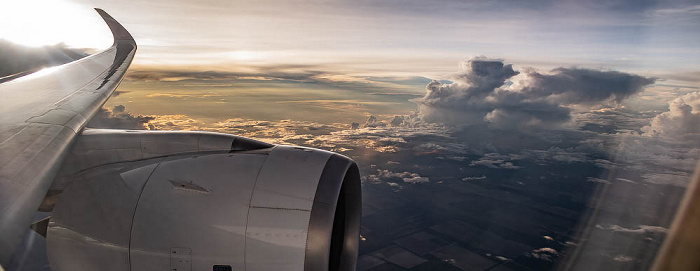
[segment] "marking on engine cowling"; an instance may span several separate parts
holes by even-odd
[[[213,267],[213,271],[232,271],[232,267],[229,265],[214,265]]]
[[[169,180],[169,182],[173,185],[175,189],[179,189],[189,191],[201,193],[205,194],[209,194],[211,191],[204,188],[196,184],[195,184],[191,181],[181,181]]]

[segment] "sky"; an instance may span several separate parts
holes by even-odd
[[[282,65],[307,66],[348,75],[441,76],[451,72],[459,60],[481,55],[507,59],[519,66],[550,68],[561,66],[575,66],[643,72],[648,75],[667,75],[697,77],[700,37],[698,28],[700,3],[692,1],[535,1],[524,3],[520,1],[205,1],[129,1],[31,0],[12,2],[2,13],[1,37],[33,45],[62,42],[77,47],[106,47],[111,43],[106,28],[90,8],[99,7],[109,12],[130,30],[139,44],[139,53],[134,63],[135,68],[155,68],[174,67],[204,70],[210,69],[236,71]]]
[[[325,98],[377,109],[370,114],[381,114],[394,109],[404,113],[416,108],[416,104],[384,100],[382,106],[372,99],[358,99],[356,91],[394,93],[423,96],[425,85],[432,79],[449,80],[464,61],[477,57],[500,59],[513,64],[516,70],[533,68],[545,72],[560,67],[575,67],[628,72],[658,79],[645,94],[635,98],[635,105],[663,109],[676,95],[700,88],[700,29],[700,1],[536,1],[525,3],[518,1],[326,1],[130,1],[31,0],[13,2],[0,12],[0,37],[21,44],[37,46],[62,42],[75,48],[107,48],[111,43],[110,32],[92,8],[97,7],[104,9],[126,26],[138,42],[139,48],[128,78],[165,82],[161,87],[177,92],[184,80],[212,82],[212,71],[218,81],[246,78],[257,89],[292,92],[309,101],[306,95],[330,94],[322,88],[311,92],[305,85],[294,88],[297,84],[311,81],[336,88],[342,86],[353,91]],[[139,114],[148,112],[129,106]],[[283,79],[283,84],[275,84],[274,79]],[[141,100],[145,97],[131,96]]]
[[[110,32],[92,8],[99,6],[129,29],[139,46],[135,59],[119,88],[91,123],[90,127],[165,130],[200,130],[232,133],[274,143],[301,145],[340,152],[359,162],[365,196],[362,252],[364,264],[392,264],[408,269],[414,266],[394,262],[383,253],[401,248],[416,253],[416,262],[467,266],[456,260],[464,248],[479,254],[485,263],[521,270],[518,266],[539,269],[550,267],[558,258],[582,264],[582,270],[641,269],[649,266],[672,220],[672,215],[700,156],[700,2],[696,1],[320,1],[97,1],[65,0],[57,1],[18,1],[0,11],[0,38],[30,46],[62,43],[75,48],[105,48],[111,45]],[[428,255],[411,250],[399,229],[408,229],[449,240],[456,245],[443,246]],[[453,225],[469,225],[485,232],[476,244]],[[592,226],[585,234],[576,232],[578,223]],[[500,243],[511,248],[479,246]],[[458,221],[444,222],[436,218],[451,217]],[[387,216],[406,216],[389,221]]]

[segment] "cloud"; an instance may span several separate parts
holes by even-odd
[[[675,171],[671,171],[667,173],[655,173],[651,172],[642,175],[643,180],[648,183],[658,184],[663,185],[671,185],[676,186],[683,187],[687,186],[691,179],[692,175],[688,173],[681,172]],[[697,161],[697,159],[694,160]]]
[[[368,175],[365,179],[365,181],[376,182],[386,181],[393,186],[398,186],[391,183],[396,183],[388,181],[400,179],[405,183],[414,184],[427,183],[431,180],[427,177],[423,177],[416,173],[406,172],[393,172],[388,170],[380,169],[374,174]]]
[[[386,123],[382,121],[378,121],[376,117],[374,116],[373,116],[368,117],[368,118],[363,126],[364,127],[384,127],[388,125]]]
[[[700,5],[688,5],[690,6],[685,6],[673,8],[667,8],[654,10],[648,14],[652,16],[672,16],[676,17],[681,16],[696,16],[700,15]]]
[[[634,259],[633,257],[624,255],[618,255],[613,258],[614,261],[619,262],[625,263],[633,261]]]
[[[344,124],[286,120],[229,119],[217,122],[204,123],[182,115],[153,116],[138,123],[141,127],[148,126],[153,129],[200,130],[226,132],[279,144],[303,145],[341,152],[367,164],[386,165],[386,169],[401,173],[421,172],[440,179],[433,170],[439,167],[429,161],[437,159],[446,166],[453,165],[455,170],[475,170],[472,174],[464,172],[454,176],[477,176],[495,170],[506,172],[534,171],[543,166],[558,165],[589,167],[581,180],[597,181],[602,178],[597,169],[626,169],[625,175],[613,176],[609,180],[619,177],[656,184],[669,184],[682,186],[687,182],[688,170],[696,163],[700,148],[687,149],[687,144],[661,144],[650,132],[639,135],[643,126],[655,127],[669,134],[674,130],[658,124],[648,124],[654,113],[641,113],[614,104],[642,90],[652,79],[620,72],[567,68],[555,69],[548,73],[542,73],[529,69],[520,72],[502,61],[477,58],[463,63],[463,72],[452,77],[450,83],[429,82],[425,96],[417,101],[419,109],[416,113],[404,115],[386,114],[371,115],[364,121]],[[413,173],[417,176],[396,177],[392,182],[421,183],[431,179]],[[344,99],[334,100],[315,100],[310,103],[337,105],[343,103],[351,104],[358,101]],[[670,111],[657,117],[678,118],[683,111],[672,107]],[[691,99],[685,98],[676,108],[694,104]],[[119,115],[125,112],[109,109],[110,114]],[[399,165],[388,165],[385,161],[400,161]],[[589,108],[594,102],[604,105]],[[595,94],[590,97],[584,95],[588,91]],[[187,97],[201,93],[185,93]],[[438,117],[445,121],[429,121]],[[571,125],[563,123],[571,119]],[[364,180],[372,180],[366,174]]]
[[[527,254],[530,257],[534,258],[551,262],[553,262],[557,259],[559,255],[558,251],[552,248],[546,247],[542,248],[536,249]]]
[[[127,129],[136,130],[154,129],[156,128],[148,123],[155,119],[155,117],[149,116],[134,116],[127,111],[123,105],[118,105],[110,109],[101,108],[86,126],[93,128]]]
[[[514,165],[512,161],[507,160],[514,160],[518,159],[517,156],[511,155],[503,155],[496,153],[488,153],[479,159],[471,161],[470,166],[484,166],[492,168],[513,169],[518,169],[522,167]]]
[[[613,183],[607,180],[602,179],[593,177],[588,177],[586,181],[593,182],[604,184],[610,184]]]
[[[345,99],[347,100],[335,99],[331,99],[317,100],[308,99],[304,100],[284,101],[278,101],[275,103],[284,104],[290,104],[310,106],[318,107],[336,111],[351,111],[355,112],[361,110],[368,106],[387,106],[396,105],[399,103],[389,102],[371,101],[363,100]]]
[[[157,115],[149,116],[154,119],[148,122],[149,129],[154,130],[179,130],[196,131],[201,130],[205,131],[207,130],[211,131],[212,129],[206,126],[205,124],[193,119],[186,115],[180,114],[172,114],[170,115]]]
[[[648,124],[637,129],[623,130],[604,140],[615,144],[602,143],[602,147],[615,156],[610,165],[597,162],[602,167],[622,168],[637,172],[632,177],[651,184],[668,185],[683,187],[687,185],[700,155],[700,92],[686,94],[669,101],[669,110],[659,114],[650,119],[645,117]],[[625,126],[625,121],[620,121],[620,125]],[[631,117],[624,117],[620,120],[628,119]]]
[[[197,99],[214,97],[215,98],[220,97],[224,97],[223,95],[215,93],[203,93],[197,92],[191,93],[184,93],[164,92],[158,92],[154,93],[148,94],[145,96],[149,98],[158,97],[175,98],[187,100],[188,99]]]
[[[406,118],[405,116],[394,116],[394,117],[390,122],[391,126],[398,127],[396,126],[401,126],[403,125]]]
[[[646,135],[662,137],[663,138],[694,143],[693,145],[700,147],[700,92],[694,92],[679,97],[669,102],[669,111],[659,114],[651,121],[650,125],[642,128]]]
[[[268,69],[257,72],[252,72],[248,73],[244,72],[208,71],[164,70],[133,70],[126,74],[125,79],[129,80],[152,81],[164,81],[166,82],[192,80],[217,81],[246,80],[280,80],[304,82],[308,82],[315,81],[314,77],[324,73],[317,71],[284,71],[277,69]]]
[[[462,178],[462,181],[466,181],[479,180],[484,180],[488,178],[484,175],[480,175],[482,176],[470,176]]]
[[[428,152],[437,150],[432,146],[439,146],[432,142],[438,142],[441,144],[453,144],[449,146],[456,150],[460,150],[464,148],[458,144],[448,135],[449,130],[441,124],[421,124],[413,127],[409,126],[390,127],[376,123],[386,123],[375,118],[370,117],[365,124],[367,127],[358,128],[361,125],[346,127],[339,127],[325,134],[320,134],[306,141],[302,144],[315,147],[332,149],[342,147],[368,149],[381,152],[395,152],[398,148],[409,149],[413,149],[419,152]],[[430,148],[423,146],[425,144],[432,144]]]
[[[700,156],[700,147],[697,142],[687,141],[680,141],[663,137],[655,137],[644,134],[640,135],[631,133],[626,134],[620,134],[610,139],[611,144],[607,149],[612,155],[610,163],[599,160],[595,163],[603,168],[624,169],[636,172],[631,178],[635,179],[639,179],[647,183],[666,185],[671,185],[683,187],[687,185]]]
[[[421,183],[426,183],[430,182],[429,178],[427,177],[422,177],[418,175],[419,176],[415,176],[407,178],[403,178],[403,181],[406,183],[414,184]]]
[[[533,127],[557,127],[561,124],[570,120],[573,106],[586,106],[609,102],[618,102],[641,91],[646,86],[654,83],[656,79],[615,71],[605,71],[577,68],[557,68],[546,74],[527,68],[524,73],[516,72],[511,65],[497,59],[475,58],[462,63],[462,72],[451,76],[452,83],[442,83],[435,80],[426,85],[426,94],[423,98],[412,100],[419,104],[419,112],[422,119],[431,122],[440,122],[454,126],[488,123],[496,127],[518,130]]]
[[[644,225],[640,225],[637,229],[627,228],[617,225],[601,226],[603,225],[596,225],[595,227],[599,229],[612,231],[615,232],[627,233],[642,234],[666,234],[668,231],[668,229],[664,227],[658,226]]]
[[[200,70],[206,68],[190,67],[146,67],[131,69],[125,76],[125,80],[148,82],[175,82],[179,85],[185,85],[189,84],[199,86],[228,87],[247,84],[252,82],[272,84],[281,83],[300,83],[321,86],[328,88],[347,88],[362,92],[375,97],[379,95],[398,98],[403,97],[411,98],[419,95],[408,92],[404,93],[399,91],[411,91],[417,86],[421,86],[421,82],[416,81],[413,85],[404,85],[400,79],[383,77],[370,77],[359,75],[350,75],[333,70],[333,67],[321,65],[291,65],[277,64],[271,65],[236,66],[237,70]],[[391,104],[387,102],[381,102],[371,99],[363,101],[348,100],[347,102],[358,104]],[[291,102],[302,103],[317,102],[341,102],[330,100],[300,100]]]
[[[577,68],[556,68],[549,74],[543,74],[531,69],[527,73],[527,81],[521,91],[527,92],[531,96],[543,98],[550,102],[558,104],[596,104],[607,101],[620,102],[625,98],[638,93],[646,86],[654,83],[656,79],[615,71],[605,71]]]
[[[451,98],[461,98],[468,100],[475,98],[484,98],[492,94],[494,90],[504,85],[506,80],[518,74],[519,72],[514,71],[511,64],[505,65],[502,60],[489,59],[483,58],[475,58],[465,62],[461,62],[462,72],[453,76],[454,83],[444,84],[434,80],[426,86],[427,93],[422,101],[427,104],[439,104],[442,102],[450,102]]]
[[[215,123],[208,127],[216,131],[230,133],[253,138],[267,142],[277,144],[286,144],[299,145],[318,137],[326,135],[332,132],[337,131],[346,127],[337,127],[310,121],[281,120],[277,121],[265,121],[237,118],[233,118]],[[338,146],[331,144],[327,144],[322,147],[327,147],[335,151],[339,151],[344,146]]]

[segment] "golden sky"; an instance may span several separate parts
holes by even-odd
[[[101,7],[123,24],[135,38],[139,48],[126,80],[120,89],[125,94],[111,98],[109,105],[125,104],[129,110],[139,114],[161,114],[183,112],[202,118],[254,115],[259,118],[270,118],[283,113],[290,116],[324,118],[335,121],[361,121],[369,115],[405,114],[417,109],[411,99],[422,96],[430,79],[452,80],[462,60],[480,56],[505,60],[522,72],[532,67],[545,72],[558,67],[577,67],[604,70],[614,70],[661,78],[644,92],[627,100],[639,105],[661,110],[678,95],[700,89],[700,29],[700,5],[690,2],[593,1],[589,3],[542,1],[524,3],[509,0],[484,2],[478,1],[238,1],[218,0],[196,1],[172,0],[135,1],[99,0],[29,0],[6,3],[0,13],[0,38],[32,46],[62,42],[74,47],[106,48],[111,44],[109,30],[92,8]]]
[[[521,67],[529,66],[546,69],[562,66],[573,66],[621,70],[655,75],[674,74],[678,76],[698,72],[700,36],[697,26],[700,21],[700,4],[688,2],[593,1],[589,3],[557,1],[540,1],[525,3],[518,1],[350,1],[244,1],[210,0],[205,1],[163,0],[143,1],[89,0],[29,0],[5,3],[0,14],[0,37],[31,45],[63,42],[76,47],[105,47],[110,44],[108,31],[92,8],[99,7],[110,13],[130,30],[139,45],[139,52],[133,65],[135,69],[150,69],[155,68],[242,71],[250,71],[263,67],[287,65],[310,66],[347,75],[378,76],[419,76],[438,77],[452,72],[459,60],[481,55],[494,58],[502,58]]]

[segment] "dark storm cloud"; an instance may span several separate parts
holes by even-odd
[[[646,86],[655,82],[656,78],[650,78],[614,71],[604,71],[576,68],[558,68],[553,70],[551,74],[543,74],[533,70],[526,73],[531,82],[522,90],[534,96],[544,97],[553,102],[563,104],[596,104],[605,101],[621,102],[625,98],[638,93]]]
[[[139,130],[151,129],[148,123],[156,118],[147,116],[134,116],[128,112],[126,112],[126,108],[122,105],[118,105],[111,109],[101,108],[86,126],[92,128],[122,129]]]
[[[517,82],[511,82],[519,72],[514,70],[512,66],[504,64],[502,60],[493,60],[482,58],[476,58],[463,63],[463,71],[453,76],[453,83],[445,84],[434,80],[426,86],[426,95],[422,98],[414,100],[420,105],[420,113],[423,120],[433,122],[440,122],[456,126],[489,123],[497,127],[523,129],[531,127],[554,127],[571,119],[572,105],[592,105],[611,102],[619,102],[626,98],[639,92],[646,86],[654,83],[655,79],[614,71],[604,71],[576,68],[557,68],[546,74],[528,69]]]

